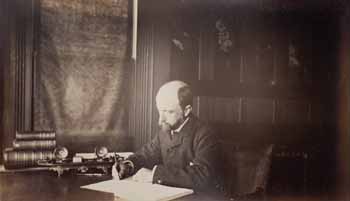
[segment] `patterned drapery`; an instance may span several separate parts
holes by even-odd
[[[127,120],[128,92],[127,83],[129,74],[127,64],[130,45],[129,34],[129,19],[128,0],[41,0],[40,33],[38,57],[38,63],[35,71],[34,130],[56,130],[60,146],[66,146],[75,151],[93,151],[94,146],[106,146],[110,149],[122,150],[127,147],[123,140],[127,133]]]

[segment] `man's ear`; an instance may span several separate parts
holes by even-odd
[[[189,115],[192,111],[192,106],[191,105],[187,105],[184,110],[184,116],[186,117],[190,116]]]

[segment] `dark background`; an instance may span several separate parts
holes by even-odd
[[[349,184],[349,90],[349,26],[349,9],[347,4],[341,1],[309,1],[305,2],[283,1],[158,1],[139,1],[137,49],[137,61],[130,61],[130,91],[128,123],[128,134],[135,148],[139,147],[150,139],[156,133],[158,117],[154,103],[154,97],[157,90],[164,82],[174,79],[182,79],[193,86],[195,97],[195,113],[201,118],[214,124],[218,131],[228,163],[224,164],[229,169],[235,162],[233,158],[236,149],[245,146],[256,147],[268,144],[275,144],[272,162],[269,189],[272,194],[290,193],[307,194],[343,194]],[[32,128],[32,105],[25,101],[21,101],[23,115],[18,115],[15,109],[19,103],[16,94],[15,76],[17,72],[11,66],[16,62],[26,62],[26,69],[36,67],[32,57],[12,58],[11,51],[29,51],[36,43],[20,46],[11,46],[20,34],[36,36],[35,26],[21,26],[21,23],[35,25],[38,10],[34,9],[15,24],[11,19],[19,8],[11,0],[1,0],[0,59],[1,73],[1,148],[8,146],[7,142],[13,137],[18,118],[23,119],[28,128]],[[31,81],[26,80],[24,92],[31,94]],[[34,3],[32,8],[37,8],[39,1],[25,1]],[[14,29],[14,27],[27,27],[28,29]],[[72,145],[80,148],[83,144]]]

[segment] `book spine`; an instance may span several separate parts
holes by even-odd
[[[56,137],[56,133],[54,132],[45,132],[29,133],[18,133],[17,131],[15,138],[18,140],[54,140]]]
[[[55,157],[54,156],[52,151],[45,150],[41,151],[36,151],[28,150],[24,151],[9,149],[11,150],[6,150],[3,152],[4,166],[7,169],[13,169],[20,168],[33,167],[37,166],[37,161],[40,160],[51,160]]]
[[[13,143],[13,148],[17,150],[26,150],[30,149],[35,150],[51,150],[55,148],[56,146],[56,140],[18,140],[14,140]]]

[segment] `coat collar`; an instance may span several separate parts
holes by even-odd
[[[191,115],[190,116],[188,122],[186,123],[179,133],[172,135],[169,133],[162,133],[162,134],[165,139],[165,143],[171,148],[181,145],[183,143],[183,139],[192,135],[193,131],[194,130],[198,120],[195,116]]]

